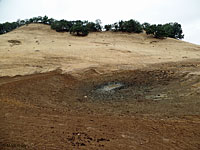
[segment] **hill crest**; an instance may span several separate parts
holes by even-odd
[[[0,56],[2,64],[0,67],[0,76],[10,76],[30,74],[38,72],[47,72],[59,68],[66,72],[70,73],[88,69],[89,68],[94,68],[97,70],[110,70],[108,71],[123,69],[135,69],[144,67],[150,64],[170,62],[185,61],[192,59],[199,59],[200,46],[192,44],[182,41],[169,38],[162,40],[156,39],[143,33],[139,34],[131,33],[132,34],[117,32],[116,33],[110,32],[94,32],[85,37],[79,37],[73,36],[68,33],[59,33],[50,29],[50,26],[41,24],[30,24],[27,26],[23,26],[6,34],[0,36],[0,44],[1,54]],[[18,44],[8,42],[12,40],[21,42]]]

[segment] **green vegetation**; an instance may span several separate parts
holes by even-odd
[[[79,36],[87,36],[89,32],[87,26],[80,23],[76,23],[78,24],[74,24],[70,30],[70,34],[76,35]]]
[[[160,25],[162,24],[154,25],[156,24],[152,25],[149,25],[145,26],[144,30],[145,30],[147,34],[151,34],[152,35],[156,38],[161,38],[168,37],[178,39],[183,39],[184,37],[182,29],[180,24],[176,23],[166,23],[168,24]]]
[[[108,24],[110,25],[105,25],[104,28],[106,31],[111,31],[112,27],[112,25]]]
[[[142,27],[140,23],[139,22],[132,19],[128,21],[120,21],[113,24],[113,28],[115,29],[112,29],[116,32],[118,31],[132,33],[141,33],[142,31]]]
[[[69,32],[71,28],[73,25],[73,23],[65,20],[61,20],[59,21],[55,21],[51,23],[51,28],[57,31],[58,32]]]
[[[18,20],[15,22],[10,23],[8,22],[1,24],[0,25],[0,34],[3,34],[11,31],[21,26],[30,24],[31,23],[38,23],[50,25],[52,29],[57,31],[58,32],[70,32],[70,34],[78,36],[85,36],[89,34],[89,32],[98,32],[102,31],[101,20],[99,20],[99,19],[94,22],[83,21],[79,20],[75,21],[68,21],[63,19],[61,20],[56,20],[52,18],[49,18],[46,16],[43,17],[39,16],[38,17],[34,17],[29,19],[22,20]],[[154,24],[152,25],[146,22],[142,24],[141,23],[135,20],[131,19],[127,21],[122,21],[122,20],[113,24],[109,24],[104,26],[104,29],[107,31],[121,32],[134,33],[140,33],[144,31],[149,35],[153,35],[156,38],[164,38],[168,37],[177,39],[181,39],[184,38],[183,32],[180,24],[176,23],[158,24],[159,25]]]

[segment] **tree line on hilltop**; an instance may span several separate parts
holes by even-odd
[[[38,23],[50,25],[52,29],[57,31],[58,32],[70,32],[70,34],[80,36],[85,36],[89,34],[89,32],[99,32],[104,30],[107,31],[119,32],[136,33],[146,32],[146,34],[151,35],[152,35],[156,38],[163,38],[168,37],[178,39],[183,39],[184,37],[182,29],[180,24],[176,22],[175,23],[157,24],[158,25],[154,24],[145,23],[141,24],[141,23],[135,20],[131,19],[127,21],[122,21],[122,20],[113,24],[108,24],[103,27],[101,25],[101,20],[99,20],[99,19],[94,22],[84,21],[79,20],[73,21],[68,21],[63,19],[61,20],[56,20],[52,18],[38,16],[39,17],[35,17],[28,19],[22,20],[18,20],[15,22],[8,22],[0,24],[0,34],[3,34],[11,31],[21,26],[30,24],[31,23]]]

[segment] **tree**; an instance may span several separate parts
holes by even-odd
[[[13,28],[11,23],[7,22],[3,24],[3,29],[4,33],[6,33],[11,31],[15,28]]]
[[[96,24],[92,22],[90,22],[86,24],[86,26],[89,32],[95,32],[99,30],[96,28]]]
[[[167,37],[167,34],[165,30],[163,25],[159,24],[156,26],[156,31],[154,32],[154,36],[157,38],[162,38]]]
[[[176,23],[168,23],[164,25],[165,30],[167,34],[167,37],[175,38],[176,39],[180,39],[184,38],[183,32],[181,26],[181,24],[179,24],[175,22]]]
[[[151,34],[155,36],[153,37],[160,38],[169,37],[171,38],[180,39],[184,38],[183,31],[182,33],[181,25],[177,23],[166,23],[168,24],[160,25],[162,24],[154,25],[156,24],[152,25],[148,26],[148,25],[144,28],[147,34]]]
[[[168,23],[163,25],[164,27],[165,32],[166,30],[167,37],[175,38],[174,35],[173,31],[174,33],[173,28],[171,24],[172,23]]]
[[[48,24],[48,17],[45,15],[42,19],[42,23],[44,24]]]
[[[25,20],[22,20],[18,19],[16,23],[18,24],[18,27],[26,24]]]
[[[70,30],[70,33],[75,35],[82,36],[88,35],[89,32],[93,32],[102,31],[101,20],[97,19],[94,24],[94,22],[83,21],[79,20],[73,21],[68,21],[63,19],[59,21],[56,20],[52,18],[49,19],[46,15],[43,17],[39,16],[28,19],[22,20],[18,19],[16,22],[12,22],[12,23],[7,22],[0,24],[0,34],[3,34],[11,31],[23,25],[27,25],[31,23],[39,23],[51,25],[52,29],[57,31],[58,32],[69,32]],[[131,19],[127,21],[122,20],[111,25],[109,24],[104,26],[107,32],[108,31],[114,31],[118,32],[118,31],[122,32],[137,33],[141,33],[144,29],[148,35],[150,34],[154,36],[156,38],[161,38],[168,37],[177,39],[181,39],[184,38],[184,35],[180,24],[176,22],[174,23],[167,23],[163,25],[161,24],[155,25],[157,24],[150,25],[150,24],[146,22],[141,25],[140,22],[139,22],[135,20]]]
[[[157,25],[156,24],[148,26],[145,28],[146,32],[147,35],[151,34],[156,38],[163,38],[167,36],[166,32],[163,25],[159,24]]]
[[[114,31],[119,31],[119,26],[117,22],[113,24],[112,27],[113,29],[114,27]]]
[[[52,24],[56,21],[55,19],[51,18],[49,20],[48,18],[47,24],[51,25]]]
[[[102,31],[102,26],[101,25],[102,23],[100,19],[96,19],[98,20],[95,20],[95,27],[97,30],[98,31]]]
[[[145,30],[146,30],[146,27],[147,29],[150,25],[150,24],[146,22],[142,24],[142,29]]]
[[[51,28],[57,31],[58,32],[69,32],[71,27],[73,26],[72,22],[70,22],[65,20],[61,20],[59,21],[55,21],[51,24]]]
[[[130,32],[131,34],[131,32],[136,33],[141,33],[142,31],[142,27],[140,23],[139,22],[132,19],[130,20],[125,22],[125,28],[126,32]]]
[[[88,33],[88,28],[84,25],[79,23],[74,25],[73,25],[71,29],[70,30],[70,34],[76,35],[79,36],[87,36],[89,32]]]
[[[3,24],[0,24],[0,34],[4,34],[4,31]]]
[[[107,30],[105,31],[111,31],[112,27],[112,25],[106,25],[103,27]]]
[[[118,24],[119,28],[118,30],[124,32],[126,31],[125,22],[121,20],[121,22],[120,20]]]
[[[62,26],[59,21],[56,21],[51,24],[51,29],[58,31],[56,32],[61,32],[62,30]]]
[[[38,16],[37,18],[36,16],[36,23],[43,23],[43,17],[42,16]],[[46,17],[48,18],[47,15]]]
[[[115,31],[127,32],[132,33],[141,33],[142,31],[142,27],[140,23],[139,22],[132,19],[127,21],[122,21],[122,20],[118,22],[113,24],[114,30]]]

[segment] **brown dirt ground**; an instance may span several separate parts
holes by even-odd
[[[5,35],[0,37],[4,41],[0,43],[1,52],[0,101],[0,149],[5,150],[21,150],[25,149],[34,150],[46,149],[50,150],[57,149],[74,149],[115,150],[120,149],[147,150],[152,149],[158,150],[162,149],[193,150],[200,150],[200,60],[198,55],[199,51],[198,46],[179,41],[168,39],[166,41],[152,42],[159,45],[154,45],[158,49],[148,48],[153,38],[133,35],[116,34],[116,38],[123,40],[132,38],[123,45],[123,42],[116,43],[127,49],[114,52],[112,48],[107,52],[105,47],[102,47],[104,53],[94,45],[88,48],[90,50],[95,49],[90,56],[80,51],[81,44],[75,47],[74,51],[70,49],[68,55],[64,55],[65,50],[61,50],[62,44],[58,49],[58,57],[50,50],[45,53],[46,47],[41,46],[36,56],[31,50],[31,38],[27,39],[21,37],[17,39],[10,38],[12,37],[23,36],[17,32],[23,32],[26,36],[30,31],[30,37],[38,35],[38,39],[42,37],[43,32],[39,32],[33,36],[31,31],[40,25],[34,25],[27,28],[23,28]],[[120,83],[124,85],[122,88],[116,89],[109,92],[99,92],[99,89],[111,83]],[[117,39],[110,39],[109,37],[115,37],[112,33],[104,34],[99,33],[100,39],[104,39],[104,45],[109,39],[111,44]],[[55,32],[54,40],[60,38],[60,45],[63,39],[75,42],[75,39],[71,39]],[[96,35],[93,34],[86,39],[78,39],[82,44],[88,42],[88,46]],[[171,48],[168,52],[174,50],[174,54],[168,55],[164,50],[166,45]],[[51,35],[42,42],[53,39],[53,31],[47,30]],[[22,41],[20,42],[12,41],[11,46],[6,42],[8,39]],[[20,48],[27,40],[30,40],[30,48],[26,45]],[[84,55],[82,60],[86,63],[82,64],[78,52]],[[8,48],[12,50],[11,54],[6,55]],[[138,43],[130,44],[133,42],[143,41],[143,44]],[[95,44],[99,45],[100,40],[96,39]],[[68,68],[78,65],[74,70]],[[146,52],[145,60],[140,63]],[[135,54],[137,48],[142,51]],[[115,60],[115,54],[117,54],[119,59]],[[41,58],[48,55],[50,56],[45,59]],[[92,67],[95,62],[98,66]],[[99,54],[101,54],[100,59],[97,59]],[[46,30],[47,26],[41,26]],[[113,57],[110,66],[109,63],[112,57]],[[160,46],[162,52],[158,51]],[[82,49],[87,49],[84,45]],[[182,56],[188,54],[186,58]],[[69,55],[74,55],[69,59]],[[38,61],[38,59],[44,60],[46,61]],[[124,62],[119,64],[119,60]],[[130,61],[134,58],[138,58],[132,61]],[[132,37],[139,38],[136,40]],[[51,57],[48,53],[52,53]],[[181,54],[181,47],[183,50]],[[30,59],[23,59],[26,57]],[[41,67],[34,67],[40,65]],[[47,71],[45,67],[49,68]],[[114,54],[114,56],[108,56]]]
[[[13,78],[7,77],[0,78],[1,84],[0,89],[1,93],[0,98],[0,116],[1,120],[0,125],[0,146],[4,149],[194,149],[200,149],[200,98],[199,100],[200,91],[199,87],[200,81],[200,75],[190,74],[194,70],[200,70],[200,61],[195,62],[189,62],[173,64],[168,64],[156,65],[150,69],[116,72],[100,75],[91,70],[82,74],[82,78],[77,78],[67,74],[60,74],[59,70],[54,71],[47,73],[24,76],[17,76]],[[129,85],[122,89],[116,90],[114,93],[102,95],[94,91],[98,86],[113,81],[123,83]],[[165,96],[158,99],[158,94]],[[118,97],[123,95],[125,97]]]

